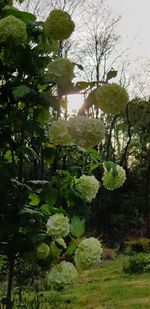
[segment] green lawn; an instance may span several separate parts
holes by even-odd
[[[76,287],[71,291],[65,292],[62,297],[67,300],[72,302],[66,307],[61,307],[63,308],[78,309],[76,308],[98,309],[105,308],[120,309],[124,308],[128,309],[137,308],[150,308],[150,274],[137,275],[131,276],[127,275],[122,272],[122,267],[125,257],[120,257],[115,260],[110,262],[106,262],[100,267],[84,273],[80,275],[79,281]]]
[[[23,308],[31,309],[37,308],[44,309],[78,309],[82,308],[91,309],[100,309],[104,308],[109,309],[124,309],[122,308],[131,309],[137,308],[143,309],[150,308],[150,274],[146,273],[141,275],[127,275],[122,272],[122,266],[127,257],[119,257],[112,261],[104,262],[98,267],[89,271],[86,271],[80,274],[78,281],[73,289],[68,290],[64,292],[59,292],[55,293],[46,291],[41,295],[45,295],[41,297],[42,304],[38,307],[34,306],[34,301],[32,305],[27,305],[29,299],[31,300],[33,297],[33,293],[24,292],[24,302],[27,306]],[[21,307],[16,305],[12,308],[19,308]]]

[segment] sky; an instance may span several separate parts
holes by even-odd
[[[112,10],[116,15],[121,14],[121,19],[118,26],[118,30],[122,38],[121,41],[122,47],[129,47],[129,51],[128,53],[132,59],[140,58],[144,58],[146,59],[150,58],[150,33],[149,35],[150,27],[150,0],[107,0],[108,4],[112,7]]]

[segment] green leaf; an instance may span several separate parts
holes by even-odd
[[[51,208],[49,204],[47,203],[45,204],[43,204],[39,209],[44,212],[48,213],[50,216],[51,212]]]
[[[36,210],[32,208],[28,207],[30,206],[25,206],[24,208],[20,210],[19,214],[21,215],[28,214],[32,216],[32,217],[36,216],[34,217],[43,217],[44,215],[41,211],[36,209]]]
[[[90,82],[82,81],[80,81],[76,83],[76,87],[80,90],[83,90],[89,88],[94,88],[92,87],[97,86],[97,82],[96,81]]]
[[[47,89],[48,88],[48,84],[45,84],[41,85],[43,84],[38,84],[37,87],[39,90],[41,92]]]
[[[10,15],[15,16],[15,17],[20,19],[26,23],[30,21],[34,22],[36,20],[36,16],[30,13],[22,11],[20,11],[15,8],[5,8],[3,11],[3,16],[5,17]]]
[[[101,160],[101,156],[97,151],[97,150],[91,148],[87,148],[86,151],[87,155],[88,153],[90,157],[95,163],[97,163]]]
[[[106,163],[105,161],[105,166],[108,172],[112,171],[113,178],[114,177],[118,175],[118,173],[116,168],[116,164],[114,162],[108,161]]]
[[[33,244],[39,243],[44,241],[47,235],[45,233],[41,232],[42,233],[31,234],[31,237]]]
[[[80,64],[73,62],[71,62],[79,68],[79,69],[83,71],[84,69],[84,67]]]
[[[100,164],[95,163],[91,163],[90,166],[90,172],[91,172],[100,166],[98,165]]]
[[[24,85],[20,85],[20,86],[14,88],[12,92],[15,98],[21,98],[30,93],[31,91],[32,90],[28,87]]]
[[[109,80],[116,77],[118,72],[119,71],[116,71],[112,69],[107,73],[106,81],[110,81]]]
[[[72,256],[74,253],[77,247],[75,243],[71,242],[69,246],[67,248],[67,254],[70,256]]]
[[[57,189],[53,188],[49,188],[45,194],[45,201],[51,205],[51,206],[55,205],[58,195],[58,193]]]
[[[40,199],[38,195],[37,197],[37,195],[33,193],[29,195],[29,199],[31,200],[29,204],[29,205],[33,206],[37,206],[40,202]]]
[[[50,115],[49,113],[49,109],[39,108],[37,108],[34,112],[34,119],[36,119],[38,123],[39,122],[41,124],[42,124],[46,121],[47,121]]]
[[[17,148],[16,152],[19,153],[23,154],[25,158],[26,156],[31,160],[38,159],[39,161],[39,156],[37,154],[34,150],[33,148],[26,146],[21,146]]]
[[[72,235],[73,236],[79,238],[84,235],[85,231],[85,219],[81,219],[78,217],[73,217],[71,221],[70,227],[70,231]]]

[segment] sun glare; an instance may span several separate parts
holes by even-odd
[[[77,113],[84,101],[84,96],[81,94],[71,94],[73,95],[69,95],[67,96],[68,102],[68,113],[69,115],[76,114],[77,114]]]

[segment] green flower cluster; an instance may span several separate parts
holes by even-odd
[[[41,243],[37,248],[37,258],[40,259],[46,259],[48,256],[50,252],[50,250],[49,246],[45,243]]]
[[[50,217],[47,222],[47,230],[48,234],[52,236],[52,237],[56,239],[57,238],[62,238],[68,235],[69,231],[69,221],[68,217],[66,217],[62,214],[60,214],[56,213],[56,214]]]
[[[11,44],[16,46],[25,43],[27,39],[27,35],[25,23],[19,19],[15,17],[10,15],[10,16],[3,18],[0,21],[0,45],[7,47],[11,45]]]
[[[51,11],[45,22],[45,28],[48,34],[52,39],[57,40],[63,40],[69,38],[73,31],[74,31],[75,25],[71,18],[71,16],[66,12],[58,9],[54,9],[56,10]]]
[[[50,81],[50,82],[55,83],[60,87],[62,88],[67,86],[71,81],[74,75],[73,70],[74,72],[74,67],[73,63],[72,63],[67,59],[58,58],[52,62],[48,65],[48,70],[47,74]]]
[[[67,145],[71,143],[71,137],[68,131],[68,122],[66,120],[62,120],[58,119],[60,120],[55,121],[51,127],[50,128],[49,133],[51,141],[56,145]]]
[[[78,116],[73,118],[72,119],[71,117],[69,121],[63,120],[57,120],[57,121],[53,123],[52,127],[50,129],[50,137],[54,144],[57,145],[62,145],[75,144],[83,148],[92,147],[99,144],[102,140],[104,136],[104,125],[102,121],[98,119],[89,119],[88,117],[82,116]]]
[[[61,263],[52,267],[48,275],[48,283],[51,289],[59,290],[67,288],[73,285],[76,279],[78,274],[76,269],[72,263],[64,261],[61,262]]]
[[[77,269],[88,269],[93,266],[99,263],[101,258],[102,252],[103,251],[100,243],[96,238],[92,237],[85,239],[80,242],[78,247],[75,253],[75,258],[74,258]]]
[[[75,178],[75,180],[76,188],[87,202],[91,202],[95,197],[99,189],[100,183],[99,185],[99,181],[94,177],[96,176],[90,176],[82,175],[79,179]]]
[[[96,108],[100,108],[104,113],[109,113],[113,115],[115,115],[122,111],[126,106],[128,102],[128,94],[125,88],[121,87],[121,86],[114,83],[110,84],[106,84],[98,88],[95,93],[95,97],[96,99],[95,104]]]
[[[125,171],[121,166],[117,165],[116,166],[116,172],[117,172],[114,176],[113,171],[111,168],[109,171],[104,167],[104,174],[102,178],[103,184],[106,189],[111,190],[117,189],[122,186],[126,179],[126,175]]]
[[[80,146],[84,148],[92,147],[97,145],[100,144],[100,143],[104,137],[104,124],[101,120],[92,118],[90,118],[83,116],[78,116],[70,119],[68,124],[69,128],[69,132],[71,136],[72,143]]]
[[[10,15],[10,16],[0,19],[0,59],[2,60],[3,64],[8,66],[9,67],[14,66],[16,67],[22,60],[22,56],[24,49],[24,44],[27,40],[27,36],[26,27],[25,23],[19,19],[15,17]]]

